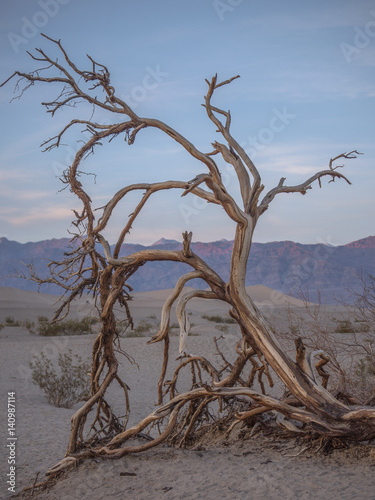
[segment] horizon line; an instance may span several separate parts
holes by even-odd
[[[332,247],[336,247],[345,246],[371,238],[375,238],[375,235],[369,235],[364,237],[354,240],[348,242],[344,244],[335,245],[328,243],[323,242],[307,243],[303,243],[295,241],[289,239],[283,240],[273,240],[265,242],[253,241],[252,243],[260,244],[281,243],[289,242],[302,245],[323,245]],[[128,242],[124,242],[123,245],[141,246],[146,247],[155,246],[172,242],[175,243],[182,243],[182,239],[181,241],[174,239],[161,237],[153,243],[147,244]],[[21,242],[17,240],[12,240],[5,236],[0,236],[0,243],[3,239],[10,242],[14,242],[22,245],[29,244],[35,244],[44,242],[48,241],[61,240],[66,240],[70,241],[73,239],[68,237],[64,237],[56,238],[58,237],[49,238],[33,241],[29,241]],[[192,241],[192,244],[200,243],[205,244],[224,242],[232,243],[235,240],[229,240],[225,238],[222,238],[218,240],[204,241]],[[110,245],[115,245],[115,243],[110,243]]]

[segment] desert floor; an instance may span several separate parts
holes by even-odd
[[[238,431],[234,430],[228,437],[202,442],[189,449],[172,448],[164,445],[137,455],[129,455],[120,460],[106,461],[92,460],[84,463],[64,476],[49,490],[33,492],[35,498],[68,499],[100,499],[104,498],[133,499],[287,499],[375,499],[375,456],[373,444],[337,450],[327,456],[315,453],[300,441],[277,438],[260,433],[242,440],[238,440]],[[44,394],[31,380],[30,360],[42,352],[56,362],[59,354],[71,349],[85,360],[89,360],[95,335],[44,337],[31,333],[24,327],[6,326],[0,331],[1,415],[2,426],[0,459],[2,474],[0,498],[9,498],[5,475],[9,472],[6,421],[7,392],[16,391],[16,492],[32,484],[38,472],[38,481],[43,480],[45,472],[64,456],[70,425],[70,417],[82,403],[77,403],[72,409],[56,408],[48,403]],[[121,346],[137,363],[132,365],[126,357],[119,357],[121,376],[130,387],[131,408],[130,423],[135,423],[155,410],[156,388],[162,361],[162,344],[147,345],[148,337],[121,338]],[[229,325],[225,332],[219,331],[216,324],[201,317],[204,315],[227,314],[221,303],[193,300],[189,305],[193,336],[188,337],[188,349],[191,354],[202,354],[213,361],[218,361],[213,345],[213,336],[220,336],[223,352],[232,348],[239,334],[234,325]],[[10,316],[19,321],[35,321],[42,315],[51,318],[57,298],[52,296],[8,288],[0,288],[0,324]],[[252,287],[248,290],[260,308],[279,322],[281,328],[285,328],[288,303],[302,311],[302,303],[295,299],[289,299],[264,287]],[[143,319],[155,327],[160,318],[161,307],[169,291],[137,293],[130,307],[137,326]],[[91,301],[81,298],[73,307],[70,317],[79,318],[95,313]],[[171,340],[171,374],[178,354],[178,329]],[[112,406],[120,415],[123,408],[121,394],[115,390],[110,394]]]

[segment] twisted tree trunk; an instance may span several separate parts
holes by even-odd
[[[203,153],[184,137],[162,121],[138,116],[127,103],[117,97],[107,68],[89,57],[90,69],[82,71],[71,61],[60,41],[46,37],[56,48],[64,63],[40,49],[31,59],[43,63],[43,67],[30,73],[15,72],[3,85],[16,76],[27,83],[21,94],[34,83],[59,84],[63,89],[56,99],[43,104],[52,115],[61,108],[82,101],[126,120],[118,123],[99,124],[91,120],[73,119],[58,135],[43,143],[47,151],[59,146],[64,133],[74,126],[84,127],[90,137],[78,151],[71,166],[64,173],[62,179],[82,203],[82,213],[75,212],[77,231],[73,239],[76,248],[63,261],[50,263],[51,276],[46,280],[39,279],[30,265],[31,277],[39,283],[51,282],[62,286],[67,295],[55,318],[69,312],[71,302],[86,290],[92,293],[100,310],[101,330],[94,344],[91,380],[92,396],[73,417],[67,456],[79,458],[97,455],[116,457],[146,449],[166,439],[177,425],[179,413],[186,404],[189,408],[183,424],[187,428],[184,440],[208,403],[222,397],[247,396],[256,406],[237,418],[246,418],[272,409],[285,417],[298,420],[322,435],[347,437],[360,440],[375,437],[375,409],[368,407],[350,407],[337,400],[319,382],[306,356],[302,342],[298,343],[296,361],[292,360],[279,344],[267,322],[246,292],[245,276],[254,230],[261,216],[269,207],[276,195],[283,193],[307,193],[316,180],[322,186],[322,179],[350,181],[338,170],[344,165],[335,165],[338,158],[353,159],[359,154],[356,150],[338,155],[330,160],[327,168],[318,172],[300,185],[285,185],[285,177],[261,199],[264,188],[259,171],[247,154],[230,133],[231,113],[215,107],[210,102],[217,89],[232,82],[237,76],[219,83],[216,76],[206,81],[208,88],[204,106],[208,116],[226,143],[212,142],[213,152]],[[132,428],[127,429],[127,419],[120,423],[104,398],[110,383],[117,382],[123,392],[128,415],[129,406],[127,386],[116,373],[118,365],[113,346],[116,335],[115,304],[123,307],[132,323],[128,302],[130,288],[126,281],[145,263],[152,261],[185,262],[192,270],[180,278],[163,306],[159,330],[149,343],[164,341],[164,362],[158,388],[159,408]],[[179,188],[183,196],[192,195],[221,207],[236,226],[229,281],[227,283],[197,255],[190,248],[192,233],[184,232],[182,251],[142,250],[125,257],[119,257],[121,247],[141,211],[155,192]],[[128,185],[118,190],[100,211],[100,218],[96,221],[93,204],[80,179],[80,163],[101,143],[122,134],[129,145],[133,144],[138,133],[150,127],[157,129],[181,145],[190,156],[202,164],[205,171],[189,181],[166,181]],[[185,309],[193,297],[222,300],[231,306],[230,314],[239,324],[243,338],[242,346],[236,345],[237,359],[233,365],[220,353],[226,364],[225,376],[201,356],[191,357],[185,353],[189,324]],[[119,234],[113,253],[103,234],[121,200],[134,191],[143,191],[143,196]],[[168,363],[169,342],[168,337],[171,309],[176,302],[181,337],[180,354],[185,357],[166,390],[164,382]],[[233,167],[240,186],[241,204],[237,203],[223,184],[219,168],[213,157],[218,154]],[[123,446],[124,442],[152,424],[170,417],[159,438],[140,447]],[[270,366],[292,396],[285,400],[266,396],[261,378],[264,373],[271,381]],[[198,388],[176,396],[174,388],[179,372],[185,366],[190,366]],[[184,286],[193,278],[201,278],[210,289],[184,293]],[[90,429],[95,436],[87,442],[83,436],[88,413],[95,408],[96,412]],[[253,366],[248,382],[243,379],[242,372],[249,361]],[[251,389],[256,372],[264,394]],[[202,369],[212,378],[211,388],[201,380]],[[98,440],[105,435],[109,441],[106,446],[101,446]],[[163,400],[169,392],[171,400],[164,405]],[[70,460],[61,463],[57,469],[64,467]],[[290,421],[287,427],[297,429]],[[87,91],[81,86],[90,85]]]

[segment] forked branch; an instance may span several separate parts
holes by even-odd
[[[243,148],[233,137],[230,132],[231,117],[229,111],[224,111],[211,105],[211,100],[215,90],[220,87],[228,84],[240,77],[237,76],[217,84],[217,73],[210,81],[206,80],[208,87],[208,91],[205,97],[205,102],[204,106],[210,119],[216,126],[218,130],[228,143],[230,157],[228,154],[228,148],[222,147],[214,144],[215,151],[219,151],[223,155],[224,159],[233,165],[237,174],[241,189],[245,212],[250,213],[253,199],[261,188],[261,178],[258,170]],[[215,112],[226,117],[225,125],[216,117]],[[253,185],[246,169],[247,168],[252,178]]]
[[[334,161],[340,158],[345,158],[350,159],[357,158],[357,156],[361,154],[356,150],[354,150],[349,153],[343,153],[330,160],[329,165],[329,169],[318,172],[301,184],[293,186],[285,186],[284,183],[286,179],[284,177],[280,179],[278,186],[269,191],[262,200],[258,208],[259,216],[268,209],[269,205],[276,195],[282,193],[297,193],[306,194],[309,189],[312,189],[312,184],[317,180],[321,188],[321,179],[326,176],[331,177],[330,182],[334,182],[337,179],[343,179],[350,185],[351,183],[346,176],[339,172],[337,172],[337,168],[342,168],[344,165],[333,166]]]

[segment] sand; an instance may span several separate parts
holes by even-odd
[[[194,449],[178,449],[163,445],[138,455],[129,455],[120,460],[90,460],[72,470],[48,491],[34,491],[34,498],[69,499],[103,499],[107,498],[130,499],[287,499],[375,499],[375,454],[373,449],[359,447],[348,450],[337,450],[330,456],[315,455],[312,450],[303,451],[303,443],[266,436],[261,433],[244,440],[239,440],[235,429],[229,438],[197,444]],[[23,327],[6,327],[0,331],[2,423],[0,463],[2,472],[0,498],[9,498],[5,476],[9,472],[6,427],[6,398],[9,391],[16,391],[16,492],[32,484],[38,472],[38,481],[44,478],[44,473],[64,456],[70,424],[70,417],[82,403],[78,403],[71,409],[56,408],[48,403],[43,392],[32,382],[29,364],[33,356],[43,352],[54,360],[69,349],[89,360],[95,335],[50,337],[32,335]],[[155,409],[157,381],[160,373],[162,344],[147,345],[148,338],[122,338],[122,346],[135,360],[138,366],[132,364],[124,357],[120,357],[120,374],[130,387],[131,409],[130,423],[135,423]],[[227,309],[218,301],[193,301],[189,305],[193,336],[188,338],[189,353],[202,353],[214,362],[213,336],[223,335],[222,344],[224,350],[233,345],[239,333],[234,325],[228,325],[228,332],[219,332],[213,323],[203,319],[202,315],[227,314]],[[4,323],[7,316],[13,316],[15,320],[35,320],[41,315],[51,317],[57,297],[7,288],[0,288],[0,323]],[[131,306],[136,325],[143,319],[154,327],[160,319],[160,309],[169,291],[136,293]],[[290,299],[265,287],[251,287],[249,291],[261,309],[285,322],[287,303],[298,309],[303,304],[295,299]],[[72,308],[71,317],[80,318],[92,313],[91,299],[82,298]],[[121,395],[114,389],[110,394],[111,402],[118,413],[124,409]],[[178,351],[178,338],[177,333],[171,340],[172,373]]]

